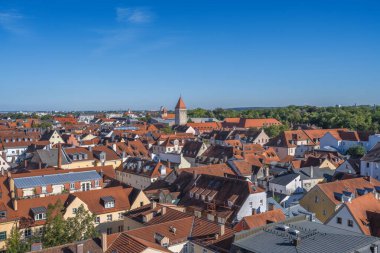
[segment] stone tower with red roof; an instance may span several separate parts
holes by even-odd
[[[178,125],[186,125],[187,123],[187,109],[183,100],[181,96],[180,97],[175,108],[175,124]]]

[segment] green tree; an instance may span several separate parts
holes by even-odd
[[[14,226],[11,231],[9,236],[6,241],[6,245],[7,251],[9,253],[21,253],[28,252],[30,249],[30,245],[28,242],[21,239],[21,232]]]
[[[170,134],[174,132],[173,131],[171,128],[172,127],[166,126],[162,128],[161,127],[160,131],[166,134]]]
[[[69,234],[67,230],[67,224],[63,216],[64,208],[62,202],[58,200],[54,205],[49,204],[47,212],[47,216],[46,223],[44,227],[44,233],[42,237],[42,240],[44,247],[51,247],[61,245],[69,242],[68,237],[69,239]]]
[[[98,236],[98,234],[96,230],[94,225],[95,215],[92,214],[81,205],[77,210],[75,216],[67,219],[67,231],[69,235],[68,236],[69,241],[79,241],[88,239],[93,238]]]
[[[358,146],[360,145],[351,147],[348,149],[346,154],[350,155],[353,158],[362,158],[360,157],[364,156],[365,152],[365,148],[362,146]]]
[[[275,137],[279,135],[283,132],[289,129],[290,128],[286,125],[272,125],[264,129],[265,132],[270,138]]]

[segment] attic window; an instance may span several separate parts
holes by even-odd
[[[46,215],[47,209],[45,207],[41,206],[42,207],[31,208],[31,212],[33,213],[34,217],[34,218],[36,221],[40,220],[44,220],[46,219]]]
[[[101,199],[103,202],[104,207],[107,208],[111,208],[115,207],[115,199],[111,196],[105,196],[107,197],[102,197]]]

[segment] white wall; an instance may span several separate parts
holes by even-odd
[[[252,215],[252,209],[254,209],[258,210],[258,214],[266,211],[267,204],[266,199],[267,201],[267,197],[266,192],[258,192],[260,193],[256,193],[250,194],[242,206],[237,214],[237,221],[240,221],[243,217]]]
[[[355,221],[345,205],[343,207],[336,212],[330,220],[325,224],[327,225],[342,229],[354,232],[361,233],[362,233],[358,225]],[[353,220],[353,227],[349,227],[348,224],[348,219]],[[342,224],[338,224],[337,221],[337,217],[341,217],[342,219]]]
[[[360,170],[361,172],[359,173],[363,176],[370,176],[377,179],[380,179],[380,163],[372,162],[361,161]]]

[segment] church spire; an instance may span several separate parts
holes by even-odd
[[[180,97],[175,108],[178,109],[186,109],[186,106],[182,98],[182,96],[180,96]]]

